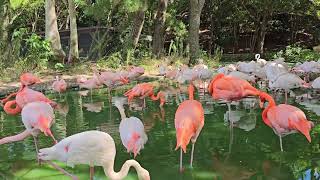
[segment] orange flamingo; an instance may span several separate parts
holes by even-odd
[[[277,105],[274,100],[269,94],[262,92],[260,95],[260,106],[263,107],[263,103],[268,100],[268,106],[263,110],[262,116],[264,123],[273,129],[274,133],[279,136],[280,141],[280,145],[281,151],[283,151],[282,142],[282,137],[292,133],[300,132],[306,137],[309,142],[311,142],[311,138],[309,133],[311,129],[314,125],[312,121],[308,121],[303,111],[296,107],[289,105],[285,104],[281,104]]]
[[[11,94],[6,98],[0,101],[4,104],[4,109],[6,113],[11,115],[15,115],[21,112],[22,109],[26,104],[37,101],[41,101],[49,103],[51,106],[55,107],[57,104],[53,101],[49,99],[42,93],[31,89],[26,86],[25,86],[16,93]],[[10,98],[14,96],[15,95],[16,96],[15,100],[11,100],[9,101]],[[14,108],[12,107],[15,106]]]
[[[178,108],[175,115],[175,119],[176,137],[177,141],[176,150],[180,147],[180,173],[182,170],[182,149],[186,154],[186,147],[189,143],[191,139],[192,145],[192,149],[190,163],[191,168],[192,166],[193,161],[194,145],[204,125],[204,110],[201,103],[198,101],[194,100],[194,95],[193,97],[194,89],[194,88],[192,84],[190,84],[188,89],[189,93],[189,100],[187,100],[181,103]]]
[[[225,76],[224,74],[220,73],[213,78],[210,83],[208,89],[209,92],[215,100],[223,100],[227,101],[229,115],[231,111],[231,104],[229,104],[233,101],[239,100],[245,97],[250,96],[258,96],[261,92],[255,88],[248,82],[239,78],[231,76]],[[229,125],[232,125],[232,121],[231,124]]]
[[[154,95],[153,89],[153,85],[149,83],[141,83],[139,84],[138,84],[124,94],[124,95],[128,97],[128,101],[129,105],[131,101],[134,97],[140,97],[140,99],[144,99],[144,108],[145,106],[145,97],[149,97],[153,100],[155,101],[160,99],[160,104],[161,108],[164,104],[165,102],[165,94],[161,91],[158,92],[157,96]]]
[[[20,76],[20,81],[22,86],[26,86],[41,82],[40,79],[31,73],[25,73]]]

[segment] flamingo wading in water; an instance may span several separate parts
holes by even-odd
[[[66,163],[67,165],[72,167],[77,164],[86,164],[90,166],[90,179],[93,180],[94,170],[94,166],[103,166],[104,172],[110,179],[115,180],[119,180],[124,179],[127,175],[130,168],[132,166],[136,169],[138,176],[140,180],[150,180],[150,176],[148,171],[142,167],[137,161],[133,160],[127,160],[123,165],[119,172],[114,172],[114,164],[116,152],[116,147],[113,138],[107,133],[99,131],[85,131],[68,137],[62,140],[55,145],[49,148],[40,149],[39,158],[47,162],[60,171],[74,179],[78,179],[73,175],[64,170],[52,162],[50,160],[58,160]]]
[[[175,118],[176,138],[177,142],[176,147],[176,151],[180,146],[180,172],[182,172],[182,152],[183,150],[185,154],[186,152],[186,147],[189,143],[191,139],[192,144],[192,149],[191,153],[190,166],[192,167],[193,160],[194,146],[195,143],[204,125],[204,110],[201,103],[198,101],[194,100],[194,88],[192,84],[190,84],[188,89],[189,93],[189,100],[187,100],[181,103],[178,108],[175,114]]]
[[[119,111],[122,119],[119,126],[119,130],[122,143],[126,148],[128,153],[129,152],[133,152],[134,154],[134,159],[138,153],[139,154],[140,150],[144,148],[144,144],[147,142],[148,138],[145,132],[144,126],[140,119],[136,117],[126,117],[125,112],[123,105],[125,103],[122,101],[126,101],[126,99],[116,99],[115,104]]]
[[[268,106],[264,110],[262,114],[262,118],[265,124],[272,128],[275,134],[279,136],[280,144],[281,151],[283,151],[282,142],[282,137],[292,133],[300,132],[306,137],[309,142],[311,142],[311,138],[309,133],[311,129],[314,125],[312,121],[308,121],[303,111],[296,107],[289,105],[285,104],[281,104],[277,105],[274,100],[269,94],[262,92],[260,95],[260,106],[262,107],[264,102],[268,100]]]

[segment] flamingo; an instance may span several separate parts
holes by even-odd
[[[188,88],[189,94],[189,100],[187,100],[181,103],[178,108],[175,114],[175,118],[176,138],[177,142],[175,150],[177,150],[180,146],[180,172],[182,172],[182,150],[185,154],[186,152],[186,147],[189,143],[191,139],[192,145],[192,149],[191,153],[190,166],[192,167],[193,160],[194,146],[195,143],[204,125],[204,110],[201,103],[198,101],[194,100],[194,96],[193,95],[194,91],[194,87],[191,83]]]
[[[101,86],[101,83],[97,74],[95,72],[94,75],[91,79],[83,80],[85,79],[79,79],[77,80],[79,85],[79,89],[85,88],[83,89],[89,89],[90,91],[91,99],[92,101],[92,89],[93,89],[97,88]]]
[[[49,99],[42,93],[31,89],[26,86],[25,86],[16,93],[14,93],[16,96],[15,100],[13,100],[9,101],[9,100],[12,96],[12,94],[10,95],[6,98],[1,101],[1,102],[5,104],[4,107],[4,109],[7,114],[14,115],[18,114],[26,104],[37,101],[41,101],[49,103],[51,106],[56,107],[57,104],[53,101]],[[12,106],[15,106],[15,108],[12,108]]]
[[[13,142],[20,141],[31,135],[33,136],[36,150],[38,154],[38,152],[37,137],[40,132],[43,132],[46,136],[50,136],[56,144],[57,142],[52,133],[50,129],[50,128],[54,121],[54,114],[53,109],[48,103],[44,102],[32,102],[30,103],[29,103],[23,108],[21,113],[22,121],[26,129],[25,131],[17,135],[13,136],[7,137],[0,139],[0,145]]]
[[[136,117],[130,117],[128,118],[126,117],[123,105],[126,99],[116,99],[115,104],[119,111],[122,119],[119,126],[119,130],[122,143],[126,148],[128,153],[133,151],[134,155],[134,159],[140,152],[140,150],[144,148],[144,144],[147,142],[148,138],[145,132],[144,126],[140,119]]]
[[[67,84],[64,79],[59,79],[58,75],[57,77],[56,75],[56,80],[54,81],[52,85],[52,89],[60,94],[61,92],[65,92],[67,88]]]
[[[257,96],[261,92],[249,84],[251,83],[236,77],[230,76],[226,76],[223,74],[217,74],[211,81],[208,88],[209,93],[212,95],[213,99],[218,100],[223,100],[227,101],[228,109],[230,115],[231,109],[231,104],[229,104],[233,101],[239,100],[245,97],[250,96]],[[232,123],[231,121],[230,125],[230,127]]]
[[[292,73],[285,73],[280,75],[272,82],[269,82],[269,87],[272,89],[281,89],[285,90],[285,102],[287,105],[287,95],[288,91],[292,89],[304,87],[304,88],[308,88],[311,86],[303,80],[298,76]]]
[[[229,75],[235,77],[237,77],[241,79],[245,80],[251,83],[255,83],[256,81],[255,77],[251,75],[249,75],[245,73],[238,71],[234,71],[228,74]]]
[[[111,179],[116,180],[124,179],[127,175],[130,168],[132,166],[136,169],[138,176],[140,180],[150,180],[150,176],[148,171],[142,167],[137,161],[133,160],[127,160],[123,165],[119,172],[114,172],[114,164],[116,152],[115,144],[113,138],[107,133],[99,131],[85,131],[68,137],[62,140],[54,146],[47,148],[41,149],[38,155],[40,159],[45,161],[66,175],[71,177],[74,179],[78,179],[78,178],[64,170],[52,162],[50,160],[58,160],[64,162],[68,165],[72,167],[78,164],[86,164],[90,166],[90,180],[92,180],[94,175],[94,166],[103,166],[104,171],[106,176],[107,176]]]
[[[300,132],[306,137],[309,142],[311,142],[311,138],[309,133],[311,129],[314,125],[312,121],[308,121],[303,111],[296,107],[289,105],[285,104],[281,104],[277,105],[274,100],[269,94],[263,92],[259,94],[260,98],[260,106],[262,107],[264,102],[268,100],[268,106],[263,110],[262,114],[262,118],[265,124],[272,128],[275,134],[279,136],[280,144],[281,151],[283,151],[282,142],[282,137],[292,133]]]
[[[312,82],[311,87],[315,89],[320,89],[320,77],[317,78]]]
[[[139,84],[138,84],[131,89],[126,92],[125,92],[124,96],[127,96],[128,98],[128,104],[130,104],[130,101],[135,97],[140,97],[140,99],[144,99],[144,108],[145,106],[145,97],[149,96],[151,99],[155,101],[160,99],[160,106],[163,106],[165,102],[165,94],[161,91],[158,92],[157,96],[154,95],[153,89],[153,85],[149,83],[141,83]]]
[[[266,65],[267,63],[268,62],[264,59],[261,59],[260,56],[260,54],[255,54],[256,63],[260,65],[260,67],[262,67]]]
[[[25,86],[32,85],[36,83],[42,82],[40,80],[40,79],[31,73],[23,73],[20,77],[20,81],[21,85]]]

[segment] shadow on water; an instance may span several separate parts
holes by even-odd
[[[183,156],[183,161],[186,171],[182,174],[178,173],[179,151],[175,151],[176,141],[174,123],[175,111],[180,103],[188,98],[186,87],[172,87],[168,86],[159,88],[166,93],[167,102],[163,109],[158,108],[160,103],[147,100],[145,109],[142,108],[144,100],[136,99],[130,105],[125,105],[126,115],[138,117],[144,124],[148,137],[148,141],[144,148],[136,158],[150,173],[151,179],[156,180],[172,179],[181,180],[205,179],[224,180],[241,180],[250,179],[254,180],[283,179],[316,179],[320,177],[317,173],[320,166],[319,152],[320,154],[319,137],[320,127],[316,126],[311,133],[313,142],[309,144],[301,134],[293,134],[284,138],[283,143],[285,152],[280,152],[278,139],[271,129],[262,122],[260,110],[256,99],[248,98],[233,104],[230,116],[234,123],[231,134],[229,126],[227,108],[226,104],[214,101],[204,90],[198,93],[195,98],[201,102],[205,110],[205,125],[195,145],[194,162],[193,170],[188,167],[190,157],[191,145],[187,148],[187,154]],[[54,135],[60,140],[73,134],[87,130],[96,129],[107,132],[114,138],[117,150],[115,169],[118,171],[126,160],[134,157],[128,154],[120,139],[119,132],[120,115],[118,111],[109,100],[107,89],[100,89],[93,92],[92,103],[90,96],[80,96],[79,92],[72,91],[62,94],[60,98],[56,93],[47,95],[58,102],[61,109],[55,113],[56,121],[53,127]],[[68,179],[47,165],[38,166],[35,159],[35,152],[32,137],[24,141],[0,146],[0,179],[41,179],[45,180],[56,179]],[[8,116],[1,110],[0,115],[0,137],[16,134],[24,130],[20,116]],[[302,101],[291,98],[289,102],[305,111],[308,118],[313,121],[317,122],[319,113],[319,102],[309,99]],[[67,168],[64,163],[59,164],[82,179],[89,179],[89,167],[82,165],[72,168]],[[47,147],[52,145],[50,139],[40,134],[40,147]],[[105,177],[102,168],[97,167],[95,176],[99,179]],[[113,92],[113,98],[120,97],[128,87]],[[136,173],[132,169],[127,179],[137,179]]]

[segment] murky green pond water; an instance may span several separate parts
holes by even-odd
[[[194,169],[189,169],[189,162],[191,145],[188,146],[187,154],[184,155],[183,164],[187,168],[183,174],[178,172],[179,152],[174,150],[176,144],[174,122],[174,115],[179,103],[188,97],[184,92],[176,97],[174,87],[166,90],[171,93],[164,108],[165,114],[163,119],[157,103],[147,100],[147,106],[146,110],[141,110],[142,101],[135,101],[135,106],[130,110],[126,105],[126,113],[131,116],[136,116],[144,122],[148,137],[148,141],[141,153],[136,159],[149,171],[152,180],[189,180],[196,179],[239,180],[250,179],[254,180],[275,179],[291,180],[296,179],[316,179],[315,175],[320,166],[319,127],[317,123],[319,119],[320,105],[317,101],[297,104],[294,99],[290,99],[290,103],[302,109],[310,120],[314,121],[316,125],[312,132],[312,143],[308,143],[304,136],[296,133],[285,137],[283,143],[285,152],[280,152],[279,140],[272,130],[263,123],[261,117],[261,111],[253,99],[246,99],[237,106],[232,106],[233,114],[240,118],[233,130],[233,135],[231,136],[228,124],[223,121],[227,108],[225,104],[213,101],[209,95],[200,93],[196,96],[202,103],[205,109],[205,125],[196,143],[195,150]],[[57,139],[62,139],[73,134],[87,130],[97,129],[108,133],[115,139],[117,151],[115,168],[117,172],[125,161],[134,157],[129,155],[121,142],[118,130],[120,119],[120,115],[116,108],[109,103],[107,89],[94,90],[92,102],[102,107],[101,112],[89,112],[85,106],[92,101],[90,97],[80,97],[77,91],[71,91],[61,95],[55,94],[47,94],[50,98],[55,100],[65,107],[65,113],[56,112],[56,122],[52,129]],[[38,166],[35,159],[35,149],[32,137],[24,140],[25,141],[0,146],[0,179],[42,180],[69,179],[54,169],[47,165]],[[9,116],[0,111],[0,138],[16,134],[24,130],[20,116]],[[68,168],[62,163],[58,164],[75,174],[81,179],[89,179],[89,167],[84,165]],[[52,140],[40,134],[40,148],[52,146]],[[102,168],[96,167],[95,179],[107,179],[104,174]],[[113,97],[121,96],[130,86],[113,92]],[[136,172],[132,169],[127,179],[137,179]]]

